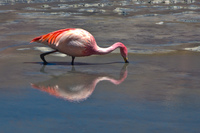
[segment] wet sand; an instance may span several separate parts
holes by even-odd
[[[25,133],[46,132],[50,133],[59,132],[107,132],[111,133],[122,132],[143,132],[154,133],[156,132],[195,133],[199,132],[200,92],[200,67],[198,47],[199,45],[199,18],[198,11],[199,3],[176,3],[178,4],[149,3],[131,4],[125,1],[120,1],[121,4],[110,1],[100,8],[96,1],[93,3],[88,0],[83,8],[82,2],[78,1],[77,2],[51,3],[19,3],[12,5],[0,5],[0,16],[1,25],[0,29],[0,83],[0,104],[1,108],[0,113],[0,131],[4,133],[16,132]],[[102,56],[95,56],[76,58],[74,67],[70,66],[71,57],[58,55],[50,55],[46,58],[51,64],[43,66],[39,55],[43,49],[44,45],[34,43],[29,45],[29,41],[36,36],[47,33],[51,31],[69,27],[81,27],[91,32],[95,37],[100,46],[105,47],[117,41],[123,42],[129,48],[129,64],[124,64],[123,60],[118,51]],[[180,9],[171,9],[176,6]],[[137,12],[129,9],[137,9]],[[152,13],[147,12],[150,8]],[[149,14],[156,14],[160,15],[146,15]]]

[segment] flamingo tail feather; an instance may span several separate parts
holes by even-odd
[[[30,43],[39,41],[42,37],[43,36],[38,36],[40,37],[37,37],[33,39],[32,39]]]

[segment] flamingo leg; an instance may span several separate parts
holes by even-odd
[[[49,62],[47,62],[44,57],[45,56],[49,54],[57,52],[57,50],[53,50],[55,51],[52,51],[44,53],[41,54],[40,57],[42,60],[44,65],[45,65]]]
[[[72,58],[71,65],[74,65],[74,61],[75,57],[73,55]]]

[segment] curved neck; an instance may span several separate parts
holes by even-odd
[[[118,42],[116,43],[115,43],[111,46],[106,48],[102,48],[98,46],[97,45],[96,53],[94,54],[102,55],[107,54],[113,51],[118,48],[122,49],[124,45],[122,43]]]

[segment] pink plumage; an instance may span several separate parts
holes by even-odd
[[[54,51],[47,52],[40,55],[41,58],[44,62],[44,64],[48,64],[47,63],[44,57],[45,55],[50,54],[56,52],[60,52],[68,55],[72,57],[72,61],[71,64],[74,65],[74,61],[75,57],[89,56],[94,54],[99,55],[107,54],[111,52],[117,48],[120,48],[120,51],[125,63],[128,63],[127,56],[128,52],[126,46],[120,42],[118,42],[107,48],[102,48],[98,46],[96,42],[94,37],[88,31],[81,29],[74,28],[70,28],[68,29],[63,29],[56,31],[34,38],[31,42],[37,42],[45,44],[54,49]]]

